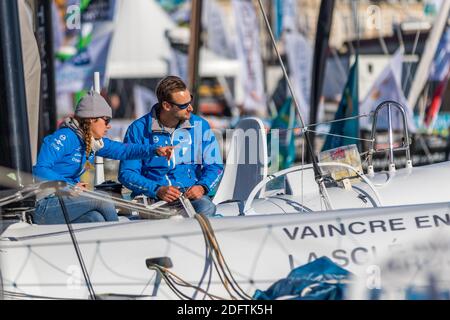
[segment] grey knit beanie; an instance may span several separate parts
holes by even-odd
[[[79,102],[75,110],[75,116],[82,118],[94,118],[107,117],[112,118],[112,110],[104,98],[98,93],[94,91],[89,91]]]

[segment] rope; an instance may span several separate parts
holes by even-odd
[[[153,269],[158,272],[165,281],[169,287],[180,299],[189,300],[194,300],[176,287],[181,285],[182,287],[191,288],[203,293],[213,300],[226,300],[225,298],[212,294],[205,290],[199,287],[189,283],[173,272],[166,268],[156,264],[149,266]]]
[[[199,223],[206,238],[212,247],[214,251],[216,259],[225,279],[224,285],[229,284],[238,296],[239,295],[243,300],[249,299],[253,299],[248,295],[247,295],[243,289],[239,285],[233,276],[224,258],[219,245],[213,229],[208,219],[205,215],[201,214],[196,214],[195,218]]]
[[[253,300],[239,285],[233,276],[228,266],[222,253],[213,229],[207,217],[202,214],[196,214],[195,218],[198,222],[201,228],[205,241],[206,246],[209,253],[215,253],[210,255],[212,258],[213,264],[223,286],[231,299],[236,300],[240,299],[245,300]],[[181,291],[177,286],[194,289],[204,294],[213,300],[227,300],[227,299],[210,293],[202,288],[187,282],[179,276],[165,267],[155,264],[148,266],[157,271],[167,284],[172,291],[176,294],[178,298],[188,300],[193,300],[193,299]]]

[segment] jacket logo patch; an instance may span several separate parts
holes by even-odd
[[[159,137],[157,136],[153,136],[153,141],[155,144],[159,142]]]
[[[60,147],[64,146],[62,142],[60,141],[62,140],[56,139],[53,141],[57,144],[56,145],[62,146]]]

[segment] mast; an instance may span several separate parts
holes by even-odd
[[[0,54],[0,105],[2,106],[0,114],[0,150],[2,150],[0,157],[0,165],[12,168],[15,176],[18,188],[26,184],[22,176],[22,172],[26,172],[31,173],[32,165],[30,145],[24,76],[18,7],[17,1],[0,1],[0,41],[1,45]]]
[[[41,95],[39,111],[39,130],[38,147],[40,146],[45,136],[56,130],[56,117],[55,86],[53,55],[53,40],[52,1],[44,0],[36,0],[36,34],[38,43],[41,62]]]
[[[97,156],[95,156],[95,161],[94,159],[95,165],[95,166],[94,186],[97,186],[101,184],[105,181],[104,172],[104,162],[103,157]],[[94,87],[94,91],[100,94],[101,90],[100,77],[100,73],[98,72],[94,72],[94,81],[93,79]]]
[[[408,98],[408,105],[412,108],[414,108],[420,96],[427,81],[429,75],[429,71],[436,51],[442,34],[446,27],[450,11],[450,1],[443,1],[441,6],[440,13],[425,44],[425,50],[423,56],[422,56],[411,87]]]
[[[199,57],[200,43],[201,27],[202,5],[203,0],[192,0],[191,5],[190,33],[190,38],[188,54],[188,83],[189,89],[193,95],[194,99],[193,103],[194,113],[197,113],[198,109],[198,104],[199,100],[197,95],[198,91],[199,79]]]
[[[316,38],[315,42],[314,57],[311,86],[310,109],[310,114],[309,123],[317,123],[317,119],[318,109],[323,87],[324,76],[326,65],[326,60],[329,48],[329,39],[332,22],[335,0],[322,0],[321,2],[319,15],[317,25]],[[309,132],[313,152],[315,149],[315,132]],[[311,161],[311,157],[315,155],[307,154],[307,161]]]

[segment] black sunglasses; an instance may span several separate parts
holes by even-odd
[[[100,117],[100,119],[103,119],[106,125],[109,125],[110,121],[111,123],[111,118],[107,117]]]
[[[172,102],[167,101],[168,103],[176,106],[182,110],[183,110],[187,108],[192,104],[193,100],[193,96],[192,94],[190,95],[191,99],[190,101],[184,104],[180,104]]]

